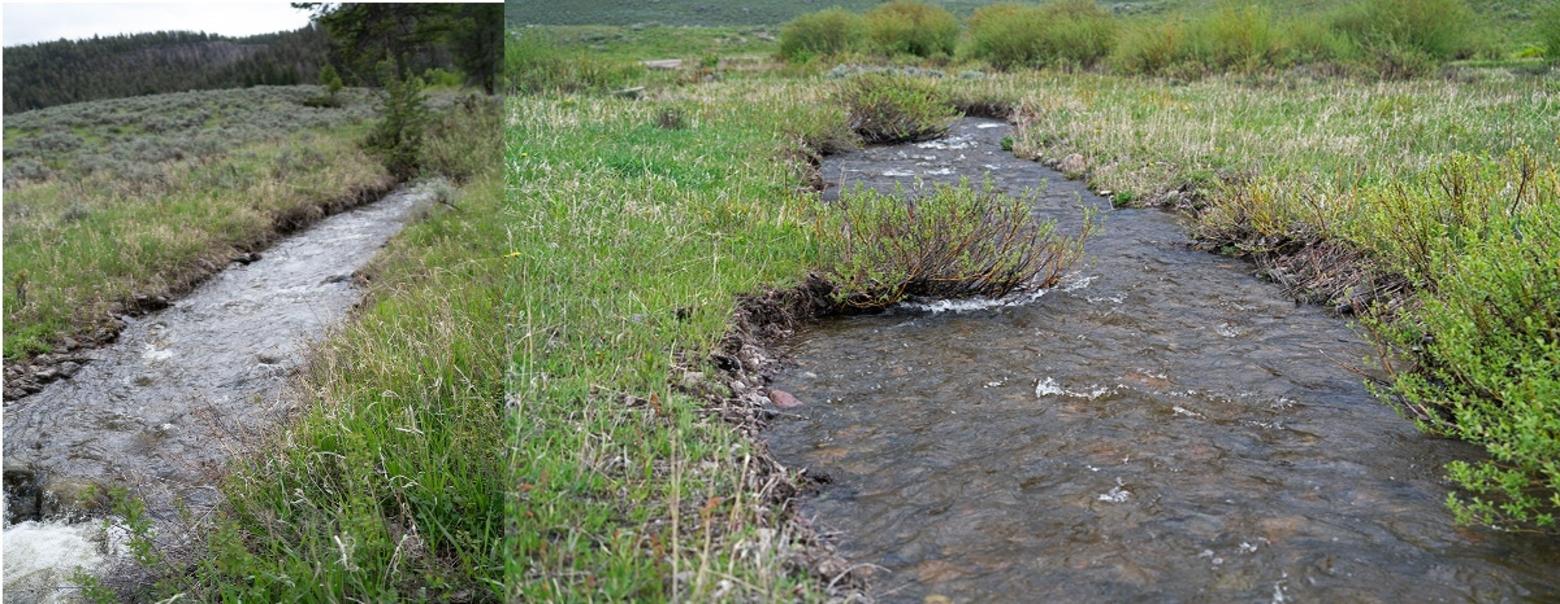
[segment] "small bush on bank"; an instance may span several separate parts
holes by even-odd
[[[1535,20],[1535,29],[1538,34],[1539,41],[1545,48],[1545,58],[1552,63],[1560,63],[1560,0],[1554,0],[1546,7],[1539,10]]]
[[[1019,67],[1038,67],[1061,64],[1089,67],[1110,54],[1117,28],[1114,18],[1091,0],[1058,0],[1042,6],[1031,6],[1012,4],[995,4],[978,9],[970,19],[968,53],[972,58],[981,59],[1000,69]]]
[[[845,193],[818,222],[819,240],[823,242],[824,276],[835,285],[836,302],[853,309],[878,309],[915,297],[950,298],[979,296],[999,297],[1024,287],[1050,287],[1081,254],[1084,234],[1073,240],[1053,235],[1054,223],[1040,221],[1033,216],[1033,200],[1008,196],[988,187],[975,189],[966,182],[958,186],[939,185],[909,200],[863,188]]]
[[[1398,318],[1375,318],[1371,326],[1388,351],[1385,358],[1392,373],[1391,391],[1382,395],[1406,409],[1429,431],[1484,446],[1490,459],[1448,463],[1449,477],[1466,491],[1447,498],[1459,521],[1558,532],[1555,515],[1560,512],[1560,374],[1560,249],[1560,171],[1536,168],[1526,157],[1517,157],[1503,167],[1464,159],[1443,169],[1435,186],[1396,191],[1382,207],[1395,208],[1410,250],[1423,256],[1411,272],[1419,288],[1414,304]],[[1408,360],[1407,367],[1393,366],[1393,360]]]
[[[845,80],[836,97],[846,110],[849,127],[869,143],[888,143],[921,140],[935,137],[945,133],[959,114],[951,99],[933,80],[885,73],[868,73]]]
[[[781,30],[779,55],[784,59],[795,62],[803,62],[816,57],[833,56],[855,48],[863,36],[863,25],[861,16],[839,8],[835,8],[800,16],[785,25]]]
[[[916,0],[895,0],[879,6],[866,13],[864,21],[868,38],[877,50],[886,54],[908,54],[924,58],[953,55],[960,32],[960,26],[956,17],[946,9]]]

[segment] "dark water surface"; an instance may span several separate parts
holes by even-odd
[[[1061,286],[1023,304],[942,304],[830,321],[797,336],[788,348],[795,363],[773,382],[806,403],[775,421],[769,443],[780,460],[830,480],[802,511],[836,532],[845,557],[885,568],[874,581],[881,600],[915,602],[936,594],[957,601],[1514,601],[1560,599],[1560,543],[1550,538],[1453,527],[1440,468],[1447,461],[1479,454],[1468,445],[1427,437],[1368,393],[1351,367],[1361,366],[1372,350],[1346,321],[1288,300],[1278,286],[1256,279],[1246,263],[1192,250],[1176,216],[1156,210],[1118,209],[1052,170],[1000,150],[1008,124],[966,118],[942,141],[869,149],[825,160],[826,198],[855,183],[882,189],[969,177],[1015,192],[1044,187],[1037,213],[1058,219],[1063,232],[1076,231],[1083,204],[1104,210],[1086,257]]]

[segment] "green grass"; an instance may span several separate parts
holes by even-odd
[[[559,2],[545,2],[537,0],[509,0],[506,4],[506,20],[511,28],[533,25],[638,25],[651,24],[738,27],[775,27],[803,14],[833,7],[862,13],[880,4],[882,0],[833,0],[817,3],[807,3],[788,0],[749,0],[725,3],[702,0],[660,0],[656,2],[633,0],[570,0]],[[1542,40],[1535,26],[1535,16],[1549,0],[1477,0],[1469,3],[1477,14],[1495,23],[1490,35],[1513,46]],[[1209,12],[1229,2],[1225,0],[1099,0],[1101,6],[1120,16],[1161,16],[1179,13],[1196,14]],[[1255,4],[1268,7],[1280,17],[1337,9],[1353,0],[1256,0]],[[967,18],[978,8],[995,3],[990,0],[941,0],[932,3],[945,7],[959,17]]]
[[[708,376],[712,368],[699,362],[718,348],[741,294],[795,285],[830,258],[831,243],[796,201],[798,144],[849,146],[848,111],[828,101],[836,82],[773,64],[746,77],[711,83],[666,83],[649,100],[633,101],[587,94],[510,98],[507,156],[513,246],[526,288],[518,290],[511,376],[511,541],[506,550],[510,598],[531,601],[603,599],[682,600],[822,597],[815,579],[783,556],[806,545],[773,537],[786,526],[784,514],[745,507],[765,495],[749,472],[759,444],[680,389],[685,365]],[[1462,65],[1445,77],[1386,82],[1295,74],[1216,75],[1188,82],[1093,73],[1023,72],[941,80],[938,87],[959,106],[1013,109],[1020,127],[1013,145],[1023,155],[1054,160],[1076,152],[1087,158],[1086,179],[1122,199],[1188,209],[1198,238],[1228,252],[1281,260],[1330,245],[1349,251],[1332,281],[1302,274],[1322,295],[1347,300],[1376,286],[1366,275],[1408,285],[1418,300],[1397,308],[1468,308],[1497,276],[1482,272],[1496,257],[1554,287],[1528,254],[1488,233],[1456,248],[1446,230],[1419,230],[1460,262],[1431,272],[1415,266],[1422,258],[1392,225],[1441,222],[1448,202],[1428,193],[1397,209],[1407,218],[1394,221],[1382,199],[1398,186],[1433,188],[1439,170],[1459,156],[1474,156],[1495,166],[1478,176],[1483,186],[1499,188],[1510,175],[1507,155],[1524,149],[1550,179],[1560,136],[1560,87],[1554,77],[1507,66]],[[1504,427],[1460,436],[1486,447],[1528,485],[1545,489],[1543,431],[1555,421],[1554,408],[1526,403],[1550,385],[1529,372],[1512,398],[1467,397]],[[1530,330],[1490,335],[1503,345],[1432,352],[1409,365],[1497,366],[1515,359],[1545,359],[1556,331],[1553,319],[1540,319]],[[1526,516],[1481,514],[1512,499],[1497,487],[1518,480],[1452,467],[1465,519],[1531,527],[1550,504],[1531,504]],[[1457,317],[1406,313],[1381,316],[1393,326],[1452,333]],[[679,107],[688,122],[683,129],[660,129],[656,118],[665,107]],[[1407,383],[1383,389],[1383,402],[1404,405]],[[761,544],[774,549],[763,557],[737,555]],[[1501,310],[1499,320],[1517,319],[1519,311]],[[1524,213],[1512,219],[1550,225]],[[1453,405],[1439,417],[1458,417]]]
[[[142,173],[136,180],[105,173],[63,177],[7,189],[5,207],[5,356],[8,361],[51,350],[65,337],[81,338],[110,321],[112,313],[136,296],[182,290],[198,277],[223,266],[237,249],[249,249],[272,237],[282,225],[302,219],[324,206],[348,201],[361,193],[384,189],[392,183],[382,167],[355,145],[361,128],[344,126],[327,130],[311,131],[230,149],[218,159],[198,162],[173,162],[137,167]]]
[[[659,104],[608,98],[519,96],[509,99],[507,220],[518,273],[511,342],[511,540],[507,548],[509,596],[522,601],[617,600],[703,600],[715,597],[785,600],[816,597],[817,586],[790,567],[793,544],[780,510],[766,505],[769,469],[746,435],[705,408],[703,401],[677,389],[683,365],[709,375],[703,360],[725,333],[738,295],[797,284],[818,258],[802,198],[794,193],[803,180],[791,158],[799,141],[776,126],[808,121],[819,97],[804,91],[738,83],[702,86],[682,106],[688,121],[682,130],[656,126]]]
[[[511,224],[504,221],[503,178],[490,158],[498,156],[499,106],[491,100],[461,106],[430,133],[425,150],[446,165],[461,165],[448,155],[460,150],[480,169],[446,175],[465,178],[467,184],[450,200],[454,207],[435,206],[424,219],[405,228],[365,271],[371,284],[363,308],[316,352],[297,391],[308,395],[304,415],[278,430],[270,443],[237,462],[221,487],[227,503],[213,520],[209,536],[192,554],[171,560],[156,591],[202,601],[494,601],[502,598],[505,479],[504,445],[506,333],[512,319],[510,290],[522,286],[505,243]]]

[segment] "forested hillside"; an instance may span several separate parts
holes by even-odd
[[[311,26],[295,31],[236,38],[196,32],[161,32],[55,41],[5,48],[4,113],[10,113],[81,101],[203,89],[314,83],[321,62],[327,55],[328,43],[324,34]]]
[[[464,75],[466,82],[492,92],[502,38],[502,4],[427,4],[386,17],[353,4],[326,21],[360,13],[369,16],[351,22],[334,48],[324,29],[315,24],[298,30],[237,38],[196,32],[162,32],[108,36],[7,47],[4,53],[4,113],[11,113],[76,102],[194,90],[317,83],[320,68],[329,59],[349,85],[377,85],[376,62],[386,57],[393,58],[402,75],[423,75],[431,68]],[[382,45],[391,31],[416,29],[422,35],[403,47],[387,48]]]

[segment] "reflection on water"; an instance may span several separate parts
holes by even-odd
[[[775,422],[769,443],[780,460],[830,479],[801,509],[839,537],[843,555],[886,568],[874,581],[883,601],[918,601],[935,594],[961,601],[1086,601],[1151,600],[1374,601],[1551,599],[1560,597],[1560,544],[1549,538],[1452,527],[1439,467],[1449,459],[1478,455],[1471,446],[1427,437],[1370,395],[1352,371],[1371,351],[1346,322],[1285,298],[1277,286],[1255,279],[1241,262],[1191,250],[1176,217],[1155,210],[1106,211],[1084,261],[1061,286],[1020,304],[991,303],[908,306],[878,315],[830,320],[796,337],[789,346],[794,363],[772,384],[804,401]],[[856,183],[879,188],[971,177],[1015,192],[1044,186],[1039,213],[1058,219],[1063,233],[1078,226],[1080,204],[1106,209],[1109,204],[1051,170],[999,150],[1007,125],[967,118],[943,141],[866,150],[825,160],[826,197]]]

